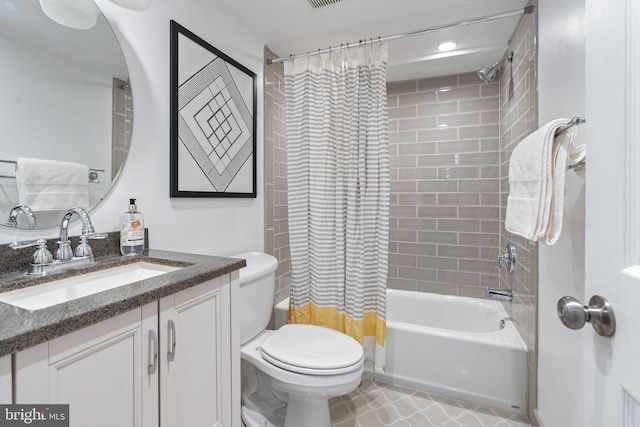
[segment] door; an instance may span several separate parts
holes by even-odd
[[[158,426],[158,376],[156,371],[152,376],[148,372],[149,362],[152,358],[147,343],[148,331],[157,328],[157,303],[152,303],[22,351],[15,354],[15,404],[69,404],[71,427],[129,427]]]
[[[617,323],[615,335],[609,339],[598,335],[589,327],[582,331],[584,338],[585,396],[585,425],[596,427],[640,427],[640,2],[636,0],[586,0],[586,126],[588,150],[586,176],[586,296],[602,295],[613,304]]]
[[[221,280],[229,281],[227,277],[223,276],[166,297],[160,300],[160,417],[162,427],[195,427],[230,426],[231,405],[224,406],[224,394],[230,395],[229,382],[222,379],[228,374],[222,372],[229,369],[229,361],[223,355],[223,349],[228,349],[228,318],[224,322],[222,300],[228,301],[228,295],[222,295],[228,291],[228,286],[220,287]]]

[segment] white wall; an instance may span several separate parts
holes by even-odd
[[[262,98],[263,42],[211,0],[154,0],[149,9],[142,12],[129,11],[104,0],[95,0],[112,26],[122,47],[129,70],[134,99],[134,127],[131,151],[117,186],[90,215],[97,231],[117,231],[120,213],[125,211],[130,197],[137,197],[139,210],[145,214],[145,224],[150,230],[150,248],[219,255],[230,255],[250,250],[263,250],[263,189]],[[171,18],[257,74],[258,84],[257,120],[258,142],[257,199],[169,199],[169,129],[170,31],[169,22]],[[0,242],[39,237],[55,237],[58,231],[39,232],[0,230]],[[77,222],[70,234],[80,234]]]
[[[584,427],[582,394],[583,380],[583,370],[581,361],[582,333],[565,328],[557,318],[556,307],[558,299],[566,295],[574,296],[584,302],[585,207],[584,202],[585,180],[578,174],[568,171],[566,187],[562,236],[554,246],[539,245],[538,358],[538,414],[546,427]],[[580,116],[584,117],[585,107],[585,69],[584,0],[539,0],[539,65],[538,70],[539,100],[539,125],[543,124],[554,118]],[[584,140],[589,123],[578,128],[579,143]]]

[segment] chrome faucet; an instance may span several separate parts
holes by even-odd
[[[63,214],[60,226],[60,236],[57,242],[58,247],[53,257],[46,246],[46,240],[40,239],[34,241],[16,242],[11,243],[9,247],[15,250],[28,247],[37,246],[36,252],[32,255],[28,268],[27,275],[37,275],[41,276],[56,271],[61,271],[95,263],[94,257],[91,247],[87,244],[87,239],[102,239],[108,236],[104,233],[96,233],[88,214],[85,210],[79,207],[72,207]],[[82,222],[82,234],[80,237],[80,242],[76,248],[75,253],[72,251],[70,242],[68,238],[68,228],[70,220],[73,214],[77,214],[80,218]]]
[[[73,257],[73,253],[70,242],[68,239],[68,226],[71,218],[74,213],[80,217],[82,224],[82,236],[85,236],[85,241],[80,243],[86,244],[86,236],[93,235],[96,233],[88,214],[85,210],[79,207],[71,207],[63,214],[60,226],[60,232],[59,241],[57,242],[58,248],[56,251],[54,258],[60,261],[68,261]],[[92,252],[90,257],[93,257]]]
[[[486,295],[487,298],[493,298],[502,300],[511,301],[513,300],[513,294],[512,290],[508,289],[497,289],[487,288]]]
[[[36,218],[32,210],[26,205],[19,205],[12,208],[10,212],[7,220],[4,225],[9,227],[16,228],[17,226],[17,218],[20,212],[23,212],[27,220],[30,230],[38,229]]]

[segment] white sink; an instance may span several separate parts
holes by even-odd
[[[37,310],[125,285],[180,269],[181,267],[168,266],[146,262],[140,262],[94,272],[82,275],[50,282],[0,294],[0,301],[29,310]]]

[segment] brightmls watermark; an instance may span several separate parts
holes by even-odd
[[[69,427],[69,404],[35,405],[26,405],[0,405],[0,427],[34,426],[35,427]]]

